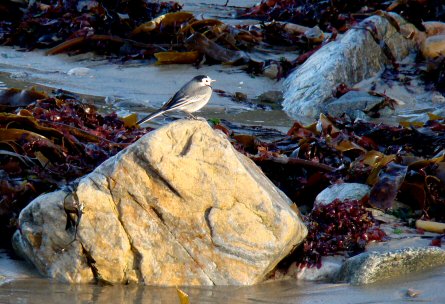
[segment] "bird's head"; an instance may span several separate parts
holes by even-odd
[[[207,86],[211,86],[212,82],[216,81],[212,79],[208,76],[204,75],[200,75],[193,78],[201,84]]]

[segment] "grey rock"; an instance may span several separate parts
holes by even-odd
[[[263,70],[263,75],[271,79],[276,79],[279,72],[279,69],[277,64],[269,64],[271,65],[267,65]]]
[[[20,72],[15,72],[11,73],[9,77],[13,79],[25,79],[29,77],[30,76],[29,73],[25,72],[26,71],[22,71]]]
[[[445,96],[442,94],[436,91],[437,92],[433,92],[432,97],[432,103],[435,104],[445,104]],[[444,113],[445,111],[445,109],[441,108],[442,113]]]
[[[261,103],[277,103],[282,101],[283,99],[283,92],[281,91],[268,91],[261,94],[256,97],[256,100]]]
[[[337,281],[343,281],[348,282],[354,285],[360,285],[372,283],[413,273],[437,267],[441,265],[445,265],[445,250],[437,247],[419,247],[417,248],[407,248],[386,252],[366,252],[350,258],[343,264],[337,277]]]
[[[336,117],[340,116],[344,113],[348,114],[352,119],[359,118],[357,116],[358,111],[365,112],[371,110],[375,106],[383,102],[385,97],[373,96],[366,92],[362,91],[350,91],[345,94],[339,98],[327,103],[322,107],[325,112],[331,115]]]
[[[380,39],[386,43],[396,60],[400,60],[409,54],[410,50],[415,49],[415,42],[404,37],[384,18],[377,16],[373,16],[366,19],[355,28],[350,30],[341,38],[324,46],[313,55],[301,66],[289,75],[284,83],[285,89],[283,108],[287,113],[295,118],[302,116],[316,117],[319,113],[322,105],[333,96],[333,91],[339,84],[344,83],[351,86],[379,72],[390,61],[384,53],[382,48],[365,28],[367,23],[374,24]],[[410,26],[398,14],[391,14],[399,23],[401,27]]]
[[[339,184],[335,184],[328,187],[321,191],[316,197],[314,203],[314,207],[321,205],[327,205],[336,199],[339,199],[340,201],[349,200],[360,200],[369,195],[370,191],[370,187],[366,184],[354,183],[341,183]]]
[[[324,37],[324,33],[323,32],[318,26],[313,26],[315,27],[311,28],[304,32],[305,37],[310,41],[316,42],[320,42],[322,41]]]
[[[341,268],[345,259],[343,256],[338,255],[334,256],[326,256],[322,257],[322,262],[320,268],[316,267],[300,267],[296,262],[292,263],[283,275],[283,278],[294,279],[308,281],[324,281],[326,282],[334,280],[336,276]]]
[[[67,73],[67,75],[72,76],[86,76],[91,75],[92,71],[92,69],[84,67],[77,67],[70,69]]]

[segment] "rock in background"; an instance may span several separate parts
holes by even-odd
[[[441,266],[445,264],[445,250],[435,247],[419,247],[417,248],[407,248],[385,252],[365,252],[346,260],[339,272],[337,280],[341,281],[345,281],[355,285],[359,285],[372,283],[418,272]]]
[[[356,183],[340,183],[338,184],[334,184],[326,188],[317,195],[314,202],[314,207],[321,205],[327,205],[331,203],[337,199],[341,201],[350,200],[361,200],[365,197],[369,195],[371,189],[368,185],[364,184]]]
[[[285,88],[283,107],[286,112],[295,118],[303,116],[317,116],[325,102],[333,97],[333,92],[340,84],[344,83],[350,86],[374,75],[382,69],[385,64],[390,64],[391,60],[384,52],[384,43],[396,60],[400,60],[407,56],[411,50],[415,49],[415,41],[404,37],[391,23],[388,19],[378,16],[373,16],[363,21],[355,28],[350,30],[338,40],[327,44],[310,57],[305,63],[288,76],[284,84]],[[396,14],[389,14],[398,22],[401,28],[412,26]],[[371,33],[374,29],[380,43],[376,42]]]
[[[120,283],[137,282],[149,285],[248,285],[262,281],[267,273],[284,257],[305,238],[308,231],[297,215],[290,207],[290,200],[268,180],[258,167],[250,160],[236,151],[222,133],[212,130],[207,123],[198,121],[178,121],[150,133],[114,157],[109,159],[90,174],[81,179],[71,195],[61,191],[39,196],[22,211],[19,220],[19,228],[14,237],[14,246],[19,253],[34,264],[43,275],[67,282],[86,282],[101,280]],[[77,200],[84,207],[78,230],[77,241],[70,244],[74,236],[73,229],[65,230],[67,218],[64,207]]]

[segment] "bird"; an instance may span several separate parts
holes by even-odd
[[[200,110],[207,104],[211,97],[213,91],[211,85],[215,80],[206,75],[198,75],[193,78],[177,91],[172,98],[168,101],[159,109],[145,117],[138,122],[139,125],[166,113],[171,111],[178,110],[183,111],[191,117],[195,119],[197,118],[190,113]]]

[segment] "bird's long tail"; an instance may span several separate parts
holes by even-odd
[[[167,111],[160,109],[148,115],[142,119],[137,122],[139,125],[149,121],[150,120],[155,118],[165,113]]]

